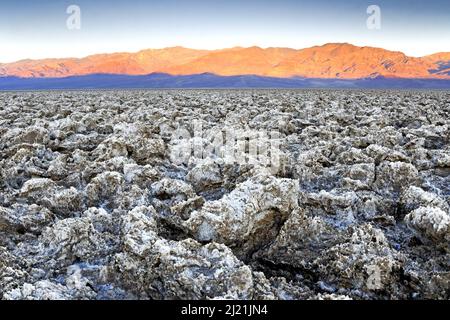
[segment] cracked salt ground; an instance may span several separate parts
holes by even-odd
[[[390,91],[276,90],[115,91],[0,93],[0,299],[415,299],[450,299],[450,294],[450,93],[442,91]],[[272,171],[265,158],[230,163],[222,149],[205,157],[194,152],[181,161],[172,152],[194,144],[209,145],[223,129],[231,129],[242,142],[258,132],[280,131],[277,137],[279,168]],[[197,120],[203,126],[200,136],[172,137],[181,126],[192,134]],[[268,140],[264,138],[256,146],[263,149]]]

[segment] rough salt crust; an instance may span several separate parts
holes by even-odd
[[[255,90],[174,90],[166,91],[0,92],[0,299],[431,299],[450,299],[450,93],[442,91]],[[210,148],[212,141],[230,129],[239,143],[228,149],[219,146],[213,155],[194,150],[183,160],[175,153],[195,145]],[[260,157],[247,153],[253,146],[264,154]],[[180,128],[184,128],[188,136],[173,136]],[[264,135],[255,140],[259,133],[279,133],[275,138]],[[277,148],[266,154],[267,146],[274,141]],[[275,156],[278,161],[275,170],[271,165]],[[200,135],[193,136],[200,125]]]

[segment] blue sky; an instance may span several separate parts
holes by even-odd
[[[212,49],[239,46],[283,47],[302,48],[332,42],[347,42],[359,45],[367,45],[402,51],[415,57],[442,51],[450,51],[450,0],[374,0],[370,1],[362,0],[280,0],[276,1],[258,0],[162,0],[158,1],[128,0],[23,0],[7,1],[1,0],[0,5],[0,62],[9,62],[27,58],[64,57],[80,57],[95,53],[126,51],[136,51],[147,48],[160,48],[179,45],[193,48]],[[81,30],[68,30],[66,26],[67,15],[66,8],[73,3],[81,8]],[[381,30],[369,30],[366,25],[368,5],[381,6]]]

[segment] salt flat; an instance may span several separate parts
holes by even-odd
[[[176,299],[236,298],[242,299],[450,299],[450,91],[252,90],[155,90],[151,91],[65,91],[0,93],[0,299]]]

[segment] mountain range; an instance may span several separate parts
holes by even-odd
[[[371,47],[360,47],[345,43],[330,43],[323,45],[299,50],[287,48],[266,48],[254,47],[244,48],[240,47],[218,50],[199,50],[177,47],[144,50],[134,53],[120,53],[92,55],[84,58],[69,58],[34,60],[23,60],[11,63],[0,64],[0,77],[35,78],[59,78],[100,74],[107,74],[137,76],[161,73],[173,76],[182,76],[202,74],[213,74],[217,76],[240,76],[247,75],[276,78],[339,79],[348,80],[373,78],[404,79],[431,79],[450,80],[450,52],[438,53],[423,57],[410,57],[400,52]]]

